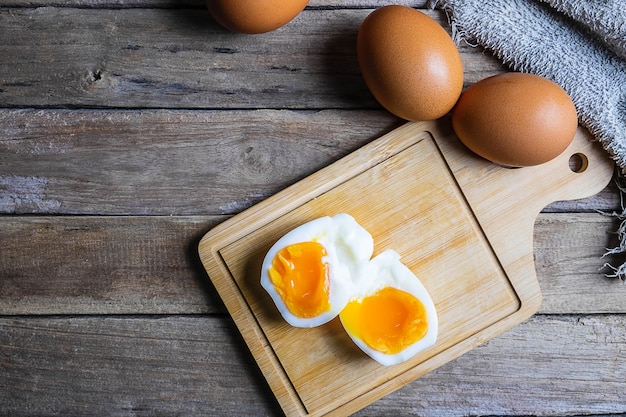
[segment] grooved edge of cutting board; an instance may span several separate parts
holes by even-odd
[[[539,211],[553,201],[587,197],[600,191],[610,181],[614,165],[581,128],[570,147],[553,161],[536,167],[507,169],[488,162],[468,151],[452,133],[447,119],[435,122],[408,123],[216,227],[204,236],[199,245],[200,257],[211,279],[286,415],[345,415],[350,414],[523,321],[537,311],[541,303],[541,294],[536,277],[533,258],[533,224]],[[261,258],[275,240],[290,229],[313,218],[348,211],[375,237],[375,254],[388,247],[398,250],[404,261],[421,279],[435,301],[440,319],[440,336],[436,345],[406,363],[392,367],[382,367],[355,349],[337,321],[312,329],[296,329],[285,324],[258,283]],[[582,168],[574,172],[569,165],[573,156],[582,161]]]

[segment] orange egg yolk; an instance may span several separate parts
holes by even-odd
[[[330,286],[329,265],[322,259],[328,254],[323,245],[317,242],[303,242],[284,247],[274,257],[269,273],[271,282],[289,310],[295,316],[301,318],[311,318],[330,310],[329,291]]]
[[[346,329],[354,336],[360,339],[371,348],[386,354],[396,354],[423,338],[426,334],[428,329],[427,314],[424,306],[418,298],[404,291],[391,287],[385,287],[372,295],[359,299],[351,301],[341,313],[341,319]]]

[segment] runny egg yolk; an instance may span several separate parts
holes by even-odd
[[[416,297],[404,291],[391,287],[386,287],[371,295],[349,302],[341,314],[341,318],[346,330],[373,349],[386,354],[396,354],[423,338],[426,334],[428,329],[427,314],[423,303]]]
[[[289,310],[295,316],[301,318],[311,318],[330,310],[329,293],[330,288],[329,265],[323,258],[328,255],[324,246],[318,242],[312,242],[295,243],[279,250],[273,259],[269,274],[271,282]]]

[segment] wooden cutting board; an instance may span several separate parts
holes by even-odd
[[[614,164],[581,128],[572,144],[560,157],[540,166],[514,169],[500,167],[473,154],[459,142],[445,119],[435,122],[417,122],[404,125],[255,206],[222,223],[205,235],[199,245],[200,257],[210,277],[286,415],[293,416],[348,415],[525,320],[540,308],[541,296],[533,260],[533,229],[535,218],[542,208],[554,201],[588,197],[602,190],[611,179]],[[421,279],[434,301],[439,317],[439,336],[436,345],[405,363],[389,367],[381,366],[361,352],[350,339],[337,319],[317,328],[305,329],[290,327],[281,317],[270,298],[260,286],[260,266],[265,253],[276,240],[291,229],[315,218],[343,212],[350,214],[374,236],[375,255],[389,247],[399,252],[404,263]]]

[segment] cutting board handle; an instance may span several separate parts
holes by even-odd
[[[585,128],[579,127],[571,144],[561,155],[546,163],[532,167],[514,168],[503,167],[479,157],[464,146],[454,134],[449,121],[444,119],[429,127],[439,147],[474,214],[512,282],[524,283],[535,282],[535,287],[527,289],[536,293],[535,302],[525,305],[529,313],[538,309],[541,299],[534,266],[533,233],[536,217],[545,206],[556,201],[580,199],[595,195],[607,186],[613,176],[614,165],[606,153]],[[528,276],[534,276],[536,280],[528,280]]]

